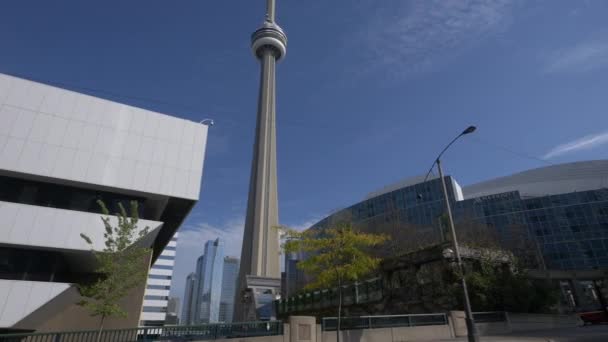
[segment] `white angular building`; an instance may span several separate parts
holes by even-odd
[[[85,233],[93,240],[95,249],[103,249],[103,226],[96,200],[102,199],[113,213],[119,202],[138,201],[140,209],[140,228],[149,227],[149,234],[140,242],[152,248],[150,263],[158,263],[161,253],[198,199],[208,127],[197,123],[126,105],[6,75],[0,73],[0,331],[67,330],[95,328],[99,322],[76,304],[79,296],[74,284],[83,279],[90,278],[94,268],[91,250],[78,234]],[[106,328],[134,327],[138,325],[143,302],[144,286],[123,300],[129,316],[125,319],[109,319]],[[171,274],[154,274],[154,285],[170,286]]]

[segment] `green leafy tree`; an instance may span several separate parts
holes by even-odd
[[[308,258],[299,262],[298,267],[315,280],[305,286],[309,290],[337,286],[339,299],[338,304],[337,338],[339,342],[339,337],[342,302],[342,285],[348,282],[357,281],[367,276],[376,269],[382,259],[372,256],[369,252],[372,247],[380,245],[388,238],[384,235],[359,232],[351,223],[342,222],[327,228],[318,230],[309,230],[302,232],[287,229],[287,240],[284,244],[285,252],[303,252],[307,254]]]
[[[126,317],[127,313],[121,307],[119,303],[132,289],[143,284],[147,276],[147,267],[144,263],[151,249],[138,246],[133,244],[148,233],[148,226],[138,232],[138,205],[134,200],[130,204],[130,213],[128,214],[123,205],[119,203],[119,212],[115,214],[118,220],[115,227],[112,223],[109,210],[102,201],[97,201],[103,213],[102,219],[105,229],[104,235],[105,247],[102,251],[93,251],[93,241],[83,233],[79,234],[91,247],[96,260],[96,267],[95,271],[98,275],[96,282],[79,284],[79,291],[83,298],[78,304],[86,308],[90,312],[91,316],[100,317],[99,329],[97,337],[98,342],[102,332],[105,319],[109,317]]]
[[[466,278],[472,307],[477,311],[501,311],[546,313],[551,311],[552,307],[556,304],[559,298],[559,294],[557,290],[550,282],[531,279],[526,276],[525,265],[517,256],[513,255],[511,251],[496,247],[492,248],[475,248],[477,258],[467,266]],[[458,279],[462,276],[457,271],[453,270],[452,282],[448,291],[456,298],[461,300],[462,296],[456,295],[462,292]]]
[[[526,269],[535,269],[544,263],[542,255],[534,238],[530,236],[526,227],[522,225],[510,225],[508,237],[500,238],[495,228],[469,220],[459,224],[458,233],[463,246],[477,249],[478,259],[473,267],[467,272],[466,277],[473,308],[479,311],[549,312],[552,306],[557,303],[559,294],[556,288],[552,286],[550,282],[530,279],[526,275]],[[503,263],[496,262],[503,259]]]

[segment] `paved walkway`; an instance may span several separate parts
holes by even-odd
[[[599,325],[595,326],[588,326],[576,328],[570,328],[546,330],[539,331],[523,332],[500,336],[482,336],[480,339],[481,342],[562,342],[608,342],[608,325]],[[467,341],[467,338],[456,338],[458,339],[442,340],[443,341]]]

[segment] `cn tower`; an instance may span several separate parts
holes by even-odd
[[[277,62],[286,56],[287,37],[275,21],[275,0],[266,0],[266,17],[262,26],[253,33],[251,39],[251,47],[254,55],[260,62],[261,70],[257,114],[257,120],[245,224],[243,238],[240,267],[235,302],[234,316],[236,321],[250,321],[274,318],[273,301],[280,290],[280,258],[278,226],[278,205],[276,151],[275,71]]]

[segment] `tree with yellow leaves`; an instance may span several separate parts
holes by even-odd
[[[337,286],[339,299],[338,304],[337,341],[339,342],[340,323],[342,304],[342,285],[348,282],[358,281],[372,273],[378,266],[382,259],[374,257],[369,253],[370,249],[383,243],[388,237],[384,235],[364,233],[359,231],[349,222],[342,222],[326,228],[300,232],[285,228],[287,240],[284,244],[284,248],[287,253],[301,252],[307,255],[306,259],[299,262],[298,267],[315,280],[305,286],[309,290]]]

